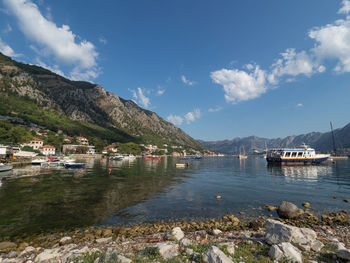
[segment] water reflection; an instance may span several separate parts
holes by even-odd
[[[297,180],[295,181],[300,181],[311,182],[316,180],[320,177],[328,175],[332,173],[332,167],[327,165],[320,165],[298,166],[291,166],[271,165],[267,165],[268,169],[271,173],[272,175],[279,176],[284,176],[287,180],[292,181]]]

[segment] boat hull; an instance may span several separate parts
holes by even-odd
[[[320,157],[318,158],[275,158],[266,158],[268,164],[290,165],[304,165],[319,164],[323,164],[327,161],[328,157]]]
[[[4,172],[12,170],[13,166],[11,165],[1,165],[0,168],[0,172]]]
[[[85,168],[85,163],[67,163],[63,165],[66,167],[64,168],[69,168],[76,169]]]

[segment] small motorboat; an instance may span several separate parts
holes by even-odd
[[[43,159],[33,159],[31,162],[32,165],[40,165],[47,162],[47,160]]]
[[[10,165],[4,163],[0,163],[0,172],[4,172],[9,171],[13,169],[13,167],[14,166]]]
[[[86,164],[84,163],[77,163],[74,161],[68,161],[64,163],[64,167],[66,168],[79,169],[85,168]]]
[[[145,156],[145,160],[155,160],[160,161],[161,160],[161,156],[153,155],[148,155],[150,156]]]

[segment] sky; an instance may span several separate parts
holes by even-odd
[[[0,0],[0,52],[22,62],[42,66],[73,80],[86,80],[97,84],[125,99],[132,99],[141,107],[155,112],[195,138],[205,140],[221,140],[254,135],[267,138],[283,137],[317,131],[325,132],[330,130],[329,121],[336,129],[345,126],[350,120],[350,0],[268,0],[219,0],[146,0],[101,1],[93,0]]]

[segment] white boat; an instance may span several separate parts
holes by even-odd
[[[316,154],[315,149],[311,148],[304,144],[299,148],[286,148],[272,149],[268,151],[266,159],[269,164],[293,165],[301,165],[316,164],[320,164],[325,163],[330,156],[329,154]]]
[[[31,162],[32,165],[42,165],[40,164],[44,163],[48,161],[44,159],[33,159]]]
[[[13,166],[11,165],[6,164],[2,163],[0,163],[0,172],[4,172],[9,171],[13,169]]]

